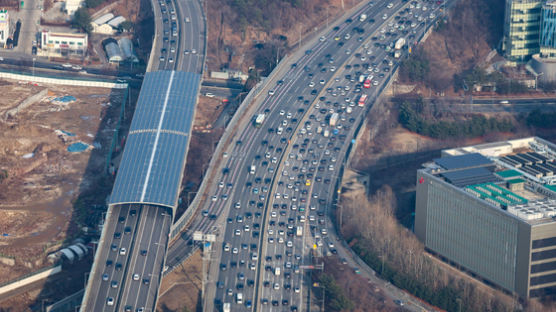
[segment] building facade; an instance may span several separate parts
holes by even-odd
[[[548,58],[556,58],[556,1],[548,1],[542,5],[541,14],[540,39],[540,56]]]
[[[504,39],[503,44],[506,59],[514,63],[523,63],[529,60],[534,53],[539,53],[539,43],[540,21],[541,9],[543,1],[539,0],[506,0],[505,7]]]
[[[86,55],[88,46],[88,35],[83,33],[54,33],[44,29],[41,34],[41,47],[40,54],[44,56],[53,57],[77,57],[81,58]]]
[[[537,137],[444,151],[444,157],[426,165],[417,174],[417,184],[415,230],[416,234],[429,250],[453,263],[506,290],[526,298],[556,293],[556,186],[556,161],[556,146]]]
[[[10,35],[10,25],[9,14],[7,9],[0,9],[0,45],[4,46],[6,43]]]

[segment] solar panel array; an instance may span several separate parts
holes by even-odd
[[[197,94],[200,78],[199,74],[187,72],[164,71],[150,72],[145,75],[131,126],[110,200],[110,204],[139,203],[147,203],[167,206],[172,208],[176,206],[183,172],[194,114]]]
[[[478,153],[471,153],[467,154],[455,156],[451,156],[434,159],[434,162],[442,167],[447,170],[457,169],[464,168],[494,165],[493,162],[486,157]]]
[[[496,182],[500,180],[499,178],[495,176],[492,172],[487,169],[483,167],[479,167],[446,172],[440,173],[446,180],[452,184],[457,187],[464,187],[469,185],[485,183],[490,182]]]

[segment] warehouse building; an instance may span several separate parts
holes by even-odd
[[[442,151],[442,157],[424,165],[417,173],[417,183],[415,233],[429,251],[506,290],[526,298],[556,293],[556,161],[556,145],[537,137],[527,138],[446,150]]]

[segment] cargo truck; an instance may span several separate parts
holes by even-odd
[[[333,127],[336,126],[337,122],[339,118],[339,117],[338,113],[333,113],[330,118],[329,125]]]
[[[303,231],[303,227],[301,226],[297,226],[296,231],[296,236],[300,237],[301,235],[302,237]]]
[[[229,303],[224,303],[223,306],[223,312],[231,312],[231,304]]]
[[[396,42],[394,48],[396,50],[401,50],[405,44],[406,43],[405,38],[399,38]]]

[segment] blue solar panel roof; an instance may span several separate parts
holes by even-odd
[[[434,162],[439,165],[448,170],[455,169],[473,167],[489,165],[493,164],[491,160],[482,155],[478,153],[470,153],[472,154],[467,154],[456,156],[451,156],[434,159]]]
[[[482,166],[477,168],[471,168],[448,172],[443,172],[442,174],[449,182],[458,187],[461,187],[469,185],[490,182],[494,182],[499,180],[492,172]]]
[[[184,169],[190,133],[193,121],[197,94],[200,78],[199,74],[187,72],[163,71],[156,71],[145,75],[120,165],[110,199],[110,204],[137,203],[148,203],[176,207],[182,175]]]

